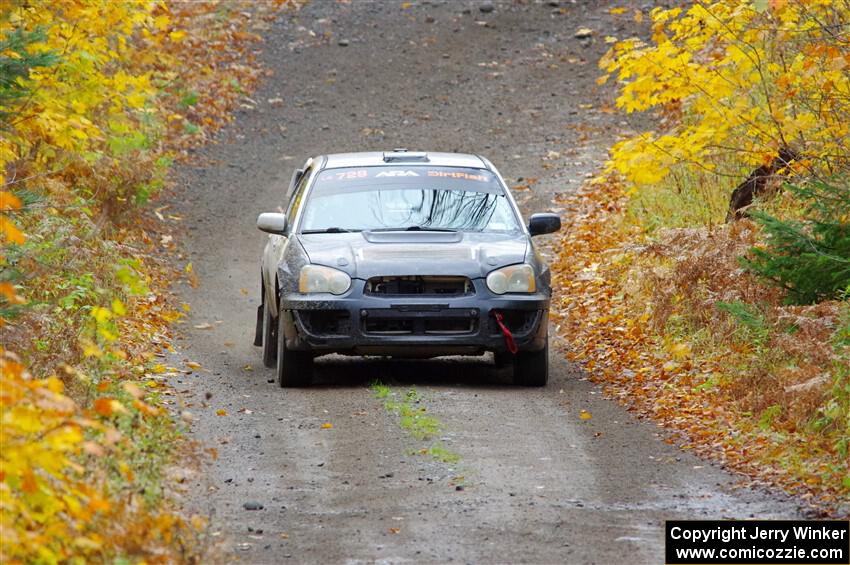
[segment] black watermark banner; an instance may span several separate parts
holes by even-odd
[[[778,520],[725,520],[721,521],[666,521],[665,526],[665,564],[670,565],[709,565],[716,564],[757,565],[791,564],[808,565],[850,565],[850,521]]]

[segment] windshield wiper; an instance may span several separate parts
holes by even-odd
[[[328,228],[322,229],[302,230],[301,233],[304,234],[330,233],[343,233],[358,232],[362,230],[349,229],[337,227],[330,227]]]
[[[418,231],[441,232],[448,232],[455,233],[459,230],[454,229],[444,228],[428,227],[424,227],[416,225],[404,227],[386,228],[380,228],[368,230],[374,232],[399,231]]]

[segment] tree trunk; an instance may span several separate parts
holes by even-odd
[[[727,223],[747,216],[747,208],[752,205],[755,197],[777,189],[778,185],[777,172],[786,166],[797,157],[796,153],[788,147],[783,147],[771,162],[756,169],[740,184],[736,188],[731,195],[729,209],[726,218]]]

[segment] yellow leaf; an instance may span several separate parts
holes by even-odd
[[[227,416],[228,412],[224,409],[218,409],[217,411],[216,409],[216,414],[219,416]]]
[[[170,19],[166,14],[162,14],[157,16],[154,20],[154,24],[157,29],[161,31],[165,31],[168,27],[170,23]]]
[[[82,343],[83,347],[83,353],[85,357],[92,357],[99,358],[103,356],[103,352],[99,346],[93,342],[87,340]]]
[[[579,417],[581,420],[589,420],[592,418],[592,414],[588,411],[584,409],[583,408],[580,412]]]
[[[674,358],[679,360],[687,358],[691,355],[691,347],[689,343],[676,343],[668,348],[670,353]]]
[[[184,364],[188,367],[196,370],[201,368],[201,364],[198,363],[193,361],[188,361]]]
[[[126,309],[122,302],[117,299],[112,300],[112,310],[114,314],[118,316],[122,316],[126,314]]]
[[[329,422],[326,422],[321,425],[322,430],[323,429],[331,429],[333,428],[333,424]]]

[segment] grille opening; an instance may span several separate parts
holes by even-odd
[[[425,333],[434,334],[453,334],[470,333],[475,330],[475,319],[453,318],[444,318],[440,319],[431,319],[425,320]]]
[[[396,334],[408,334],[413,333],[414,325],[414,321],[411,319],[377,318],[379,319],[367,319],[363,320],[364,330],[369,333]]]
[[[350,333],[350,313],[346,310],[319,310],[315,311],[300,311],[299,315],[306,330],[312,334],[319,335],[346,335]]]
[[[374,277],[369,279],[366,284],[366,294],[389,296],[406,295],[462,296],[474,293],[474,288],[471,280],[466,277],[456,276],[417,276],[410,276]]]

